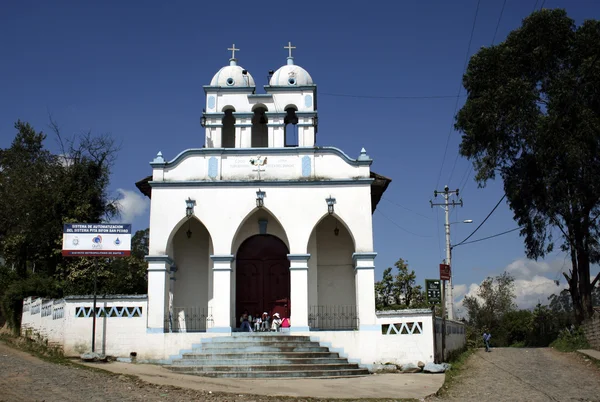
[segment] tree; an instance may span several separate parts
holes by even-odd
[[[110,136],[87,133],[63,140],[57,125],[51,120],[51,124],[62,151],[58,154],[51,153],[44,145],[47,136],[27,123],[18,120],[14,128],[18,131],[9,148],[0,149],[0,251],[5,267],[0,273],[3,285],[0,291],[0,305],[7,320],[14,327],[20,319],[22,298],[31,295],[42,297],[61,297],[68,288],[66,279],[70,272],[74,274],[69,278],[80,284],[86,282],[90,264],[83,259],[64,259],[61,254],[63,224],[71,222],[100,222],[108,220],[118,212],[115,202],[108,195],[110,169],[116,157],[117,147]],[[108,274],[102,272],[99,277]]]
[[[487,328],[496,333],[495,338],[504,340],[507,335],[502,322],[506,314],[510,313],[516,309],[514,287],[514,278],[509,273],[505,272],[503,274],[495,277],[487,277],[481,284],[476,295],[464,297],[463,304],[468,315],[470,325],[476,328],[475,334]]]
[[[390,267],[384,270],[382,281],[376,282],[375,286],[376,296],[376,305],[378,309],[401,309],[427,307],[424,291],[420,285],[416,285],[416,275],[414,270],[409,271],[408,262],[400,258],[394,265],[398,271],[396,275],[392,275],[392,268]]]
[[[498,175],[503,179],[505,196],[524,237],[525,248],[528,258],[539,259],[553,250],[555,239],[554,230],[558,229],[562,250],[570,254],[573,269],[566,276],[577,321],[581,322],[593,314],[591,293],[600,276],[590,279],[590,264],[600,262],[599,232],[600,200],[600,79],[600,21],[588,20],[577,28],[565,11],[556,9],[536,12],[524,20],[522,26],[509,34],[504,42],[481,50],[472,57],[462,81],[468,93],[467,101],[457,115],[455,128],[463,133],[459,152],[473,162],[478,184],[483,186]]]

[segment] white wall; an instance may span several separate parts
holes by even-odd
[[[189,228],[192,233],[191,239],[187,237],[188,224],[181,226],[174,237],[174,248],[173,259],[177,267],[177,271],[172,275],[175,279],[173,286],[173,306],[177,308],[192,307],[198,307],[207,310],[208,303],[210,263],[209,252],[209,234],[205,227],[196,219],[192,218],[189,222]]]
[[[464,349],[466,346],[466,331],[464,323],[458,321],[446,320],[446,334],[444,358],[442,358],[442,319],[436,316],[436,349],[438,358],[442,360],[446,360],[451,352]]]
[[[352,257],[354,250],[353,241],[347,229],[333,216],[328,216],[318,224],[316,230],[317,252],[317,282],[319,306],[356,306],[355,275]],[[339,230],[339,236],[334,234],[336,223]]]

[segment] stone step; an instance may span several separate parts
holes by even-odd
[[[236,343],[230,342],[223,342],[203,343],[198,349],[203,350],[222,349],[226,348],[235,349],[244,349],[250,347],[320,347],[319,342],[301,341],[276,341],[270,340],[252,341],[248,342],[244,340]]]
[[[225,372],[215,371],[211,372],[193,371],[178,371],[178,372],[192,375],[196,375],[209,377],[230,378],[297,378],[316,377],[329,378],[363,376],[370,375],[367,369],[344,369],[342,370],[320,370],[298,371],[258,371],[236,372]]]
[[[209,372],[252,372],[289,371],[334,371],[341,370],[358,369],[358,364],[341,363],[343,364],[300,364],[291,366],[289,365],[245,365],[225,366],[221,365],[203,366],[180,366],[171,365],[169,368],[173,371],[182,372],[180,371]]]
[[[194,353],[218,354],[225,353],[232,353],[232,351],[236,351],[244,353],[253,353],[276,352],[327,352],[330,350],[326,347],[314,346],[307,347],[303,346],[279,346],[275,345],[271,346],[249,346],[244,348],[226,347],[220,347],[204,348],[204,344],[203,347],[199,349],[193,349]]]
[[[330,351],[322,352],[253,352],[249,353],[242,351],[233,352],[232,350],[228,349],[228,353],[208,353],[198,352],[184,353],[181,360],[186,359],[216,360],[227,359],[240,359],[263,358],[279,359],[302,358],[339,358],[339,354],[336,352],[328,352]]]
[[[173,361],[173,366],[233,366],[248,365],[252,366],[261,365],[304,365],[309,364],[313,365],[326,364],[348,364],[347,360],[343,358],[283,358],[257,357],[254,355],[249,355],[248,357],[240,358],[224,359],[220,356],[217,358],[208,358],[204,359],[200,358],[196,359],[186,358]]]
[[[290,335],[280,333],[276,332],[251,332],[253,333],[245,332],[234,332],[230,336],[218,337],[212,338],[212,342],[239,342],[242,338],[244,342],[245,341],[261,341],[265,339],[290,340],[306,341],[310,341],[310,336]]]

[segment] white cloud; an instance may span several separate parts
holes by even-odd
[[[512,275],[515,279],[514,285],[515,299],[518,308],[525,309],[532,309],[538,302],[542,304],[548,304],[548,297],[553,294],[557,294],[565,288],[562,272],[567,272],[571,267],[570,261],[559,259],[547,262],[541,262],[522,258],[514,261],[503,270]],[[480,284],[474,283],[468,284],[458,284],[454,286],[455,311],[459,317],[465,316],[463,301],[465,295],[477,297]],[[558,286],[556,280],[560,280]]]
[[[117,202],[119,206],[120,216],[119,221],[125,223],[131,223],[137,217],[145,214],[149,206],[149,200],[138,192],[119,188],[117,192],[121,196]]]

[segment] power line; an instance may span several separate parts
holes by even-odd
[[[486,217],[469,236],[462,241],[453,246],[455,247],[465,243],[468,239],[474,235],[493,213],[504,199],[506,196],[506,194],[504,194],[495,206]]]
[[[506,3],[506,0],[504,0],[500,13],[495,30],[492,41],[492,45],[494,44],[496,36],[498,31],[505,7]]]
[[[432,218],[430,217],[415,211],[396,202],[390,200],[385,197],[382,197],[384,200],[397,206],[415,214],[425,218],[429,220],[432,220]]]
[[[462,245],[464,245],[478,242],[486,240],[510,233],[520,229],[522,228],[518,227],[513,229],[506,231],[490,236],[466,242],[462,242],[458,244],[452,246],[452,248]]]
[[[497,22],[491,44],[492,47],[494,45],[498,30],[502,19],[506,4],[506,0],[504,0],[503,3]],[[468,176],[463,185],[463,180],[459,182],[459,186],[462,192],[467,183],[468,179]],[[468,173],[469,177],[472,172],[472,165],[470,165],[463,176],[463,179],[464,179]],[[454,166],[456,165],[460,153],[457,153],[457,155],[454,162]],[[454,171],[454,167],[453,168]]]
[[[477,19],[478,12],[481,0],[478,0],[471,31],[464,63],[462,71],[463,75],[468,64],[470,49],[471,46]],[[448,134],[441,166],[435,188],[439,187],[439,180],[440,180],[448,149],[449,143],[453,129],[453,125],[452,123]],[[460,94],[462,90],[462,78],[460,82],[453,114],[452,115],[452,120],[453,120],[457,110],[460,97]],[[452,176],[452,172],[450,176]]]
[[[539,10],[542,10],[543,7],[546,1],[547,0],[543,0],[542,2]]]
[[[419,96],[382,96],[366,95],[346,94],[328,93],[320,92],[319,95],[338,97],[362,98],[369,99],[402,99],[407,100],[430,99],[440,99],[457,98],[461,95],[441,95]]]
[[[387,216],[379,209],[375,210],[377,211],[385,218],[397,227],[405,232],[418,237],[427,238],[432,236],[425,236],[414,233],[404,228],[395,222]]]

